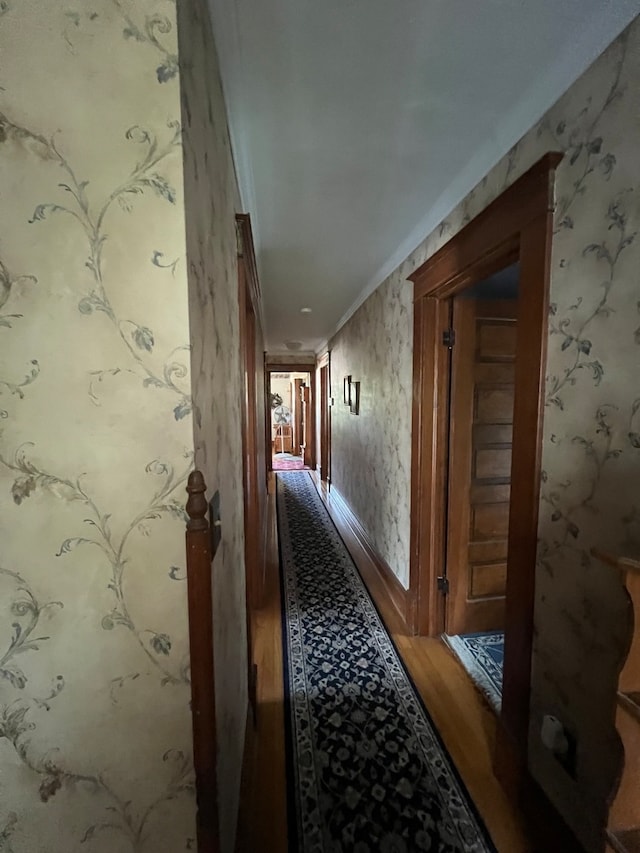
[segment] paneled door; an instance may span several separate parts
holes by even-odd
[[[449,506],[449,455],[459,456],[460,436],[454,436],[455,448],[450,447],[451,355],[464,339],[459,335],[450,353],[443,343],[443,336],[450,327],[452,300],[497,271],[519,263],[517,298],[518,317],[514,381],[495,384],[514,387],[511,476],[476,477],[476,486],[510,486],[511,511],[509,521],[505,615],[505,646],[501,713],[497,720],[494,759],[495,773],[511,793],[530,781],[528,769],[531,658],[536,577],[535,573],[540,496],[542,433],[551,253],[553,226],[555,172],[563,154],[548,152],[409,276],[414,286],[414,376],[413,389],[410,587],[416,607],[408,612],[410,627],[429,637],[456,628],[453,616],[458,606],[449,603],[442,577],[446,567],[448,516],[455,514],[455,505]],[[497,541],[495,533],[481,535],[477,523],[471,526],[471,459],[465,476],[461,467],[460,479],[468,484],[468,502],[461,510],[467,517],[467,527],[459,526],[459,539],[466,537],[467,554],[459,547],[467,574],[461,585],[451,572],[457,601],[462,603],[462,612],[489,608],[495,587],[480,588],[470,570],[469,546],[479,540],[483,543]],[[540,806],[540,828],[553,824],[552,810]],[[476,424],[480,433],[484,426],[509,427],[508,419]],[[510,363],[504,354],[488,361],[499,368]],[[494,442],[483,450],[503,450],[509,442]],[[499,559],[477,560],[484,568],[501,564]],[[504,489],[484,503],[503,503]],[[470,418],[466,430],[470,449],[474,426]],[[475,377],[466,401],[475,397]],[[509,316],[492,318],[508,326]],[[446,625],[446,610],[451,610],[450,626]],[[455,484],[451,490],[452,505],[455,501]]]
[[[451,352],[451,379],[446,564],[446,577],[449,587],[446,611],[446,633],[453,634],[504,629],[513,423],[517,300],[487,300],[458,296],[453,301]]]
[[[320,365],[319,373],[320,379],[320,409],[319,414],[320,436],[320,479],[328,483],[330,479],[330,443],[331,437],[330,433],[331,427],[330,391],[329,360],[328,354],[326,357],[326,363]]]
[[[292,394],[292,413],[293,435],[293,446],[291,452],[295,455],[301,455],[304,443],[304,416],[302,391],[305,380],[299,379],[294,379]]]
[[[313,413],[310,386],[306,383],[301,390],[302,399],[304,444],[303,449],[303,457],[305,466],[313,468]]]

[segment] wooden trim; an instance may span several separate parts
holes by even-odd
[[[198,853],[219,853],[218,822],[216,723],[212,597],[212,562],[210,528],[206,516],[208,505],[206,498],[206,485],[202,473],[196,469],[189,476],[187,490],[189,496],[186,506],[188,517],[186,535],[186,551],[191,682],[191,704],[194,762],[196,785],[197,813],[196,817]]]
[[[546,155],[409,277],[414,283],[414,371],[410,588],[415,596],[417,611],[413,624],[420,633],[435,635],[443,630],[443,596],[437,591],[436,580],[442,565],[445,528],[446,473],[448,413],[449,360],[441,338],[452,297],[477,280],[519,258],[520,264],[520,294],[519,298],[509,536],[503,700],[496,745],[496,770],[504,784],[518,784],[526,768],[537,527],[538,519],[542,433],[544,367],[546,354],[549,275],[552,229],[554,172],[563,155],[553,152]]]
[[[315,445],[319,445],[320,457],[317,461],[316,468],[320,474],[320,478],[329,484],[331,480],[331,423],[332,409],[330,405],[331,393],[331,351],[327,349],[317,358],[316,370],[318,393],[319,419],[319,437]],[[326,381],[323,386],[323,370],[326,370]]]
[[[246,269],[246,276],[253,308],[257,317],[261,319],[262,305],[262,297],[257,268],[250,216],[249,214],[236,214],[236,224],[238,239],[238,256],[244,260]]]
[[[304,462],[310,469],[315,470],[317,458],[316,435],[316,378],[315,369],[310,371],[310,380],[308,398],[305,411],[306,417],[304,421],[304,449],[303,458]]]
[[[442,569],[445,553],[445,495],[447,475],[447,455],[439,451],[446,446],[448,400],[449,392],[447,352],[441,343],[443,332],[450,324],[450,306],[446,301],[425,297],[414,304],[414,399],[413,404],[410,581],[415,611],[412,615],[411,626],[414,632],[423,635],[436,635],[444,632],[445,604],[443,596],[434,593],[435,579]]]
[[[302,379],[297,378],[293,380],[292,403],[291,409],[292,417],[292,453],[297,456],[301,454],[303,439],[303,401],[301,393],[303,381]],[[308,436],[308,424],[304,421],[305,430]]]
[[[510,504],[505,617],[505,655],[504,659],[501,724],[504,737],[497,742],[497,770],[500,764],[499,752],[509,748],[508,743],[515,744],[515,760],[526,766],[529,719],[536,565],[542,448],[546,357],[548,333],[548,306],[553,215],[553,194],[551,190],[547,206],[537,218],[526,225],[520,233],[520,276],[518,306]]]
[[[473,421],[476,345],[476,299],[454,299],[451,328],[455,329],[456,339],[452,356],[449,410],[451,414],[448,456],[448,479],[447,483],[448,518],[455,518],[457,522],[444,542],[446,552],[445,565],[468,565],[470,531],[472,527],[471,508],[471,484],[473,453]],[[467,611],[470,578],[468,570],[453,573],[446,602],[447,612],[445,623],[449,634],[458,634],[456,622],[462,628],[469,615]],[[455,417],[462,409],[464,417]],[[488,601],[490,608],[494,602]],[[468,632],[477,629],[469,628]]]
[[[236,835],[234,853],[245,853],[246,841],[244,834],[245,821],[243,811],[245,802],[250,799],[253,793],[255,756],[258,733],[251,716],[250,709],[248,709],[245,724],[243,746],[239,806],[236,825]]]
[[[259,562],[260,558],[255,539],[257,533],[261,531],[262,526],[259,522],[259,512],[260,502],[258,497],[259,481],[257,469],[257,450],[256,397],[255,380],[256,372],[255,355],[256,333],[256,317],[250,297],[250,284],[248,280],[246,266],[242,257],[238,258],[238,288],[240,347],[242,372],[243,402],[241,409],[241,424],[243,459],[243,482],[246,577],[247,581],[247,599],[250,607],[259,605],[262,593],[262,572]]]
[[[262,481],[259,472],[259,437],[257,420],[258,408],[258,391],[256,381],[258,370],[256,347],[261,315],[261,295],[254,250],[249,214],[236,214],[236,225],[238,264],[239,344],[242,374],[243,398],[241,409],[241,423],[243,462],[243,494],[244,516],[245,598],[247,621],[247,681],[249,698],[255,722],[257,711],[256,693],[257,685],[257,671],[253,658],[253,645],[251,631],[251,610],[260,606],[264,595],[265,561],[265,548],[262,540],[266,505],[266,480]]]
[[[318,360],[317,373],[319,388],[318,403],[319,407],[320,441],[320,459],[317,468],[320,472],[320,478],[328,483],[331,479],[331,470],[330,466],[331,456],[331,418],[332,410],[330,405],[331,391],[330,358],[329,351]]]
[[[553,209],[553,185],[555,170],[564,155],[558,152],[550,152],[544,156],[412,274],[408,279],[414,282],[414,301],[426,295],[438,293],[439,299],[464,289],[470,283],[487,274],[492,267],[495,271],[503,266],[506,258],[508,264],[517,258],[518,236],[527,224],[542,213]]]
[[[243,260],[239,259],[240,338],[243,363],[244,397],[241,416],[242,427],[244,504],[245,516],[244,528],[245,532],[245,551],[248,607],[256,607],[260,606],[264,590],[264,563],[262,559],[260,536],[262,530],[261,515],[261,504],[259,490],[263,488],[258,470],[258,448],[256,374],[256,330],[257,318],[249,297],[250,291]]]
[[[265,460],[266,464],[265,479],[265,485],[268,490],[269,484],[269,478],[272,471],[272,424],[271,417],[270,388],[270,372],[267,366],[267,355],[265,351],[263,355],[263,372],[264,394],[265,416],[264,420],[265,432]]]
[[[580,845],[572,831],[532,776],[527,772],[522,781],[519,802],[534,849],[540,853],[585,853],[584,848]]]
[[[383,588],[388,602],[398,614],[405,632],[409,634],[409,617],[412,612],[411,592],[404,588],[387,563],[378,552],[369,535],[340,492],[334,486],[329,490],[320,486],[319,477],[312,477],[318,492],[326,507],[363,579],[364,583],[379,609],[383,606],[377,588]],[[371,582],[372,574],[381,582],[374,586]]]

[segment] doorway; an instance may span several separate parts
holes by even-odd
[[[331,404],[332,406],[330,379],[330,353],[326,352],[319,360],[317,367],[320,395],[318,419],[320,434],[319,449],[320,453],[319,480],[328,487],[331,479],[330,465],[331,453]]]
[[[270,436],[271,457],[270,468],[274,471],[299,470],[311,470],[313,459],[313,412],[312,373],[310,368],[298,370],[267,370]]]
[[[255,721],[257,710],[257,665],[255,661],[252,634],[252,615],[261,605],[264,592],[266,561],[266,486],[259,475],[260,463],[265,454],[264,433],[259,427],[260,413],[263,407],[259,398],[262,394],[259,354],[262,348],[262,329],[260,317],[260,292],[250,220],[249,214],[236,214],[240,361],[243,378],[243,404],[241,410],[241,427],[243,462],[244,543],[245,559],[245,600],[247,620],[247,678],[249,698]]]
[[[456,611],[456,602],[450,603],[449,559],[466,548],[466,577],[462,576],[459,599],[464,601],[460,619],[466,620],[468,599],[470,619],[491,619],[502,608],[505,632],[502,703],[496,731],[495,772],[509,786],[521,784],[526,772],[540,470],[545,359],[548,328],[549,265],[551,252],[554,172],[563,155],[552,153],[545,156],[409,277],[414,282],[414,371],[412,461],[410,590],[414,631],[433,637],[442,634]],[[450,335],[454,310],[459,321],[473,326],[474,344],[465,347],[472,366],[477,358],[477,341],[490,325],[503,345],[510,338],[516,349],[513,358],[513,399],[511,421],[489,413],[494,421],[478,422],[474,439],[472,421],[462,419],[460,436],[450,435],[450,405],[468,406],[483,391],[481,382],[464,391],[455,386]],[[463,291],[514,264],[519,264],[516,324],[509,316],[480,317],[482,298],[464,305]],[[470,526],[458,525],[459,544],[449,533],[449,516],[458,511],[449,501],[449,480],[457,475],[450,467],[449,448],[456,465],[456,441],[459,459],[470,456],[479,469],[460,463],[459,472],[469,491],[465,509]],[[469,554],[480,527],[487,533],[494,524],[495,532],[507,525],[506,562],[483,552],[484,542],[474,553],[475,595],[469,596]],[[506,442],[482,443],[482,435],[505,438],[511,425],[508,519],[486,500],[489,508],[471,502],[472,488],[488,486],[495,504],[506,503],[506,491],[492,488],[506,485]],[[459,386],[469,385],[469,371],[458,368]],[[490,361],[488,371],[499,371],[508,361]],[[492,407],[499,411],[499,395],[486,393],[485,403],[493,396]],[[499,595],[501,573],[505,575],[503,596]]]
[[[449,300],[451,321],[448,340],[450,388],[449,399],[447,493],[445,545],[445,558],[442,577],[446,589],[443,637],[495,711],[499,712],[501,703],[505,634],[505,618],[514,400],[514,379],[517,333],[519,264],[515,263],[476,283]]]

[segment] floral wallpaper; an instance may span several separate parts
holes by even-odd
[[[408,582],[411,399],[410,376],[412,337],[411,284],[405,278],[549,149],[566,152],[557,172],[548,352],[530,740],[531,771],[589,851],[598,849],[603,797],[613,781],[612,708],[605,699],[607,680],[621,649],[622,603],[612,576],[589,556],[592,545],[629,555],[640,550],[640,505],[635,495],[640,475],[640,307],[637,272],[640,262],[640,164],[637,157],[640,117],[637,108],[640,74],[640,21],[636,20],[465,199],[364,304],[332,341],[332,395],[341,400],[343,375],[351,374],[361,381],[361,417],[354,417],[339,403],[333,410],[332,477],[403,584]],[[577,740],[576,777],[571,777],[543,747],[539,736],[542,714],[558,715]]]
[[[410,271],[399,271],[371,295],[331,343],[331,379],[334,404],[331,410],[331,486],[338,489],[368,532],[378,552],[395,572],[405,587],[409,586],[409,536],[410,510],[408,486],[411,475],[412,340],[413,322],[412,288],[404,280]],[[348,375],[361,382],[359,415],[353,415],[344,401],[343,378]]]
[[[222,851],[233,851],[247,711],[246,605],[244,571],[244,516],[242,482],[241,403],[243,399],[243,375],[240,362],[237,252],[235,213],[239,211],[239,201],[214,42],[204,0],[182,0],[178,3],[184,147],[185,202],[192,352],[191,361],[195,407],[194,432],[196,465],[203,471],[210,493],[219,489],[223,541],[214,561],[214,633],[218,744],[219,818]],[[263,409],[263,390],[259,390],[258,411]]]
[[[192,192],[191,133],[184,139],[187,193],[183,198],[183,150],[175,3],[170,0],[98,0],[67,4],[38,0],[0,0],[0,337],[0,631],[0,849],[9,853],[118,853],[195,850],[195,813],[184,553],[185,483],[195,460],[205,468],[209,485],[223,491],[223,543],[216,567],[229,615],[218,628],[221,721],[225,733],[220,752],[227,850],[231,849],[239,741],[247,713],[242,681],[244,622],[241,516],[236,478],[242,459],[234,431],[239,403],[239,363],[231,342],[238,331],[233,276],[234,179],[228,149],[208,167],[218,175],[205,204],[225,221],[225,234],[207,235],[207,251],[219,250],[229,268],[216,291],[188,295],[196,264],[208,263],[208,276],[219,276],[219,261],[193,253],[203,227],[185,243],[185,203],[191,228],[200,213]],[[193,92],[192,115],[223,138],[224,110],[218,88],[212,104],[201,91]],[[218,341],[190,343],[202,334],[201,321],[220,331]],[[214,384],[203,390],[216,359]],[[193,399],[190,360],[196,364]]]

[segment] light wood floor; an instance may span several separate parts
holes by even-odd
[[[523,821],[517,810],[510,802],[492,772],[491,757],[495,733],[495,717],[476,691],[461,666],[439,639],[408,636],[401,630],[399,618],[392,607],[379,606],[381,614],[458,770],[500,853],[531,853],[532,848],[526,837]],[[254,654],[258,669],[258,714],[257,729],[248,724],[240,810],[237,853],[296,853],[287,849],[287,833],[280,594],[277,537],[275,522],[275,499],[271,485],[269,503],[269,532],[267,578],[263,607],[253,615]],[[375,583],[374,577],[366,577],[368,583]]]

